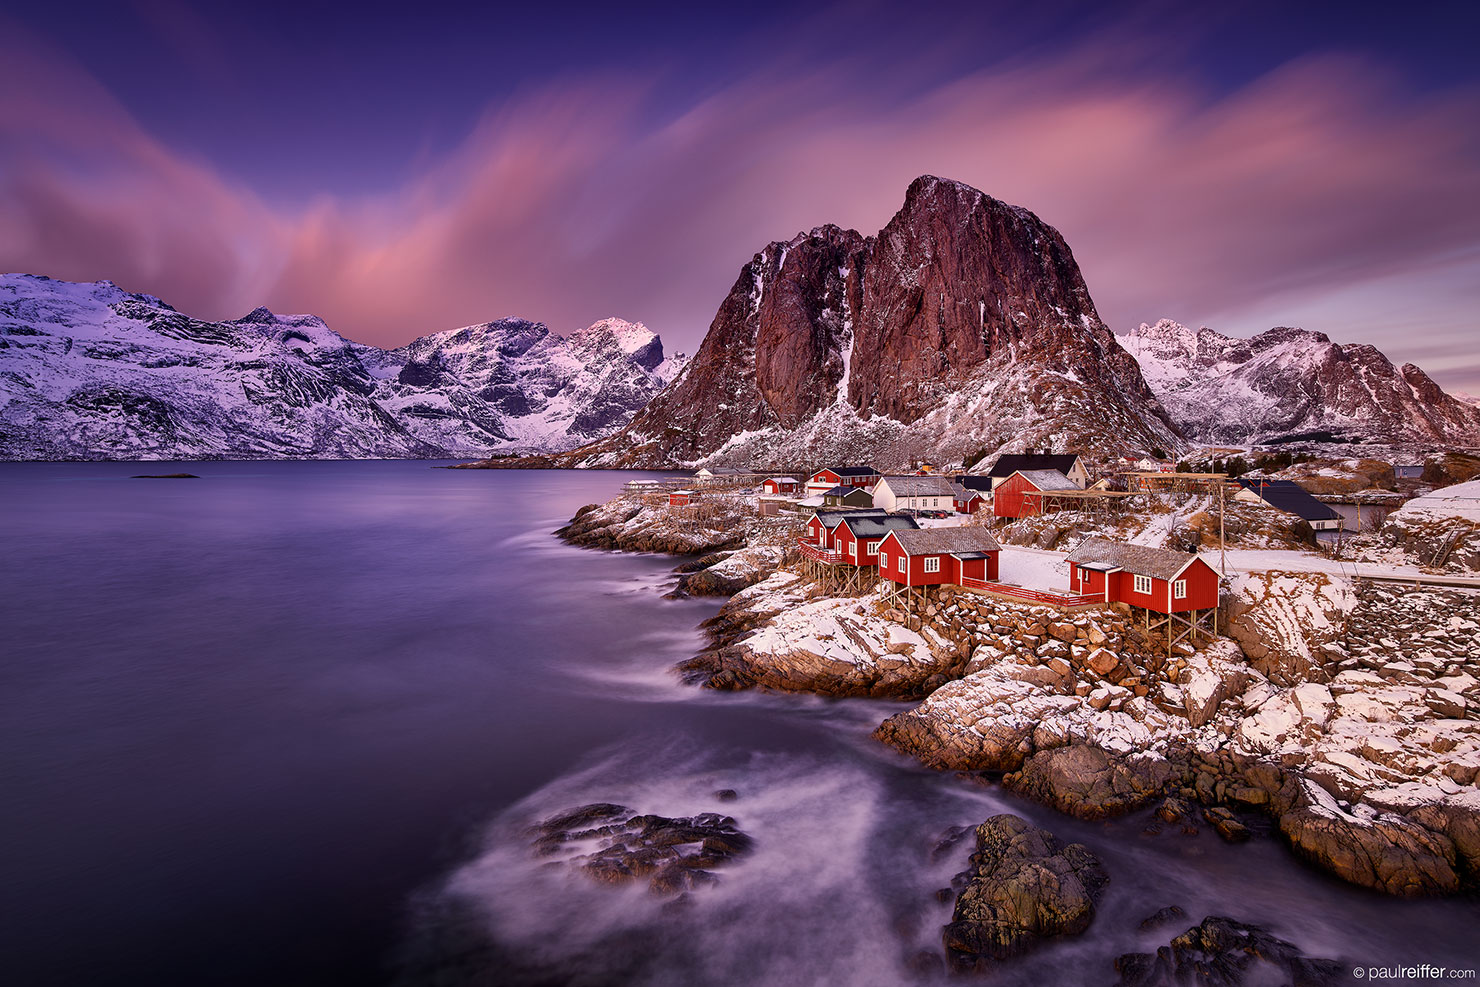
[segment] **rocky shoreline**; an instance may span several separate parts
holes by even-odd
[[[1480,596],[1457,591],[1371,585],[1319,573],[1264,573],[1235,576],[1220,606],[1218,639],[1169,649],[1122,605],[1068,612],[947,587],[913,599],[886,600],[879,591],[836,597],[789,568],[781,545],[741,545],[735,524],[685,530],[615,502],[582,510],[561,535],[576,543],[640,550],[710,552],[680,566],[682,580],[740,570],[713,585],[732,596],[706,624],[711,646],[678,668],[688,682],[719,689],[759,689],[907,701],[873,731],[878,740],[936,769],[967,773],[1078,818],[1101,819],[1155,807],[1154,827],[1208,825],[1231,843],[1277,832],[1298,857],[1347,882],[1399,897],[1480,891],[1480,787],[1480,679],[1472,672],[1480,638]],[[1210,917],[1157,954],[1123,956],[1122,983],[1149,983],[1179,962],[1176,944],[1256,936],[1232,920]],[[992,935],[957,923],[946,954],[957,969],[976,969],[993,957]],[[1326,973],[1329,961],[1307,961],[1283,943],[1275,966]]]

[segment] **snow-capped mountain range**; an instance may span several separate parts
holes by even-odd
[[[1147,381],[1189,440],[1223,445],[1282,444],[1353,444],[1425,448],[1480,445],[1480,408],[1446,392],[1415,364],[1396,366],[1380,351],[1367,344],[1336,344],[1322,333],[1287,327],[1274,328],[1247,339],[1227,337],[1205,327],[1194,330],[1168,319],[1142,326],[1124,344],[1137,359]]]
[[[665,359],[660,338],[641,325],[610,318],[562,338],[538,323],[509,319],[429,335],[390,351],[346,340],[312,315],[275,315],[262,307],[233,322],[208,322],[186,317],[155,297],[126,292],[109,282],[70,283],[32,275],[0,275],[0,459],[411,458],[468,457],[503,451],[559,451],[607,435],[623,425],[682,368],[683,358]]]

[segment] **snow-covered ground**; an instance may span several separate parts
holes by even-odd
[[[1407,502],[1396,514],[1409,515],[1422,513],[1437,516],[1461,517],[1467,520],[1480,521],[1480,480],[1474,480],[1438,489]]]
[[[1065,554],[1014,547],[1003,547],[999,557],[999,581],[1041,591],[1055,592],[1065,594],[1069,593],[1068,565]]]

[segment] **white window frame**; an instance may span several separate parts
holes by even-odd
[[[868,542],[866,550],[868,555],[879,555],[879,547],[878,543]]]
[[[1137,594],[1147,595],[1151,594],[1153,590],[1153,586],[1151,577],[1145,575],[1137,574],[1134,575],[1133,588]]]
[[[929,556],[924,559],[923,571],[926,573],[938,573],[940,570],[940,558],[937,556]]]
[[[880,564],[881,568],[888,568],[890,564],[888,553],[881,553],[879,557],[880,559]]]
[[[1174,580],[1172,585],[1173,593],[1173,598],[1178,600],[1185,599],[1187,594],[1187,585],[1185,579]]]

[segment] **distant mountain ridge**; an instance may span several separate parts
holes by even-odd
[[[1378,349],[1366,344],[1336,344],[1322,333],[1280,326],[1246,339],[1228,337],[1205,327],[1194,330],[1168,319],[1143,326],[1125,343],[1168,412],[1190,439],[1205,443],[1233,445],[1307,443],[1427,447],[1480,446],[1480,408],[1447,393],[1413,363],[1397,367]]]
[[[432,334],[390,351],[346,340],[312,315],[276,315],[262,307],[235,321],[210,322],[188,318],[155,297],[126,292],[110,282],[75,283],[22,274],[0,275],[0,459],[464,458],[502,451],[559,451],[602,436],[621,426],[672,378],[683,361],[665,359],[660,338],[641,325],[609,318],[563,338],[536,322],[509,319]]]
[[[1042,449],[1140,453],[1182,445],[1182,438],[1145,382],[1135,361],[1100,320],[1071,251],[1059,233],[1026,209],[1009,205],[958,182],[923,175],[909,186],[899,213],[874,237],[828,225],[767,246],[745,265],[696,353],[679,377],[620,432],[559,457],[565,465],[668,467],[747,462],[868,461],[884,468],[899,468],[918,458],[953,461],[974,452]]]

